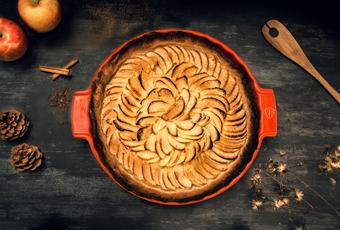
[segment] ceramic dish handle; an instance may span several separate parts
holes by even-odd
[[[259,135],[262,140],[264,137],[275,136],[277,135],[277,114],[275,98],[274,91],[271,89],[264,89],[260,88],[256,91],[258,91],[258,100],[260,107],[261,112],[260,117],[260,126]]]
[[[90,91],[88,88],[87,90],[79,91],[75,92],[73,96],[72,107],[72,131],[73,135],[75,138],[84,139],[88,140],[91,136],[91,126],[89,114],[89,107]]]

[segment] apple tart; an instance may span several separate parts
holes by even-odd
[[[93,85],[91,104],[91,114],[98,147],[117,181],[129,190],[141,196],[162,201],[184,202],[203,198],[217,191],[235,178],[248,162],[256,146],[258,121],[256,107],[253,103],[252,91],[248,87],[247,78],[243,72],[229,60],[221,50],[207,40],[183,33],[178,32],[169,34],[151,34],[138,39],[125,46],[113,59],[102,68],[98,78]]]

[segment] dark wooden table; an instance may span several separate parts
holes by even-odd
[[[94,159],[86,142],[73,139],[70,130],[70,112],[63,112],[49,106],[48,97],[56,89],[67,87],[73,92],[87,87],[94,72],[105,57],[119,44],[133,36],[151,29],[169,27],[188,28],[206,33],[226,43],[243,58],[257,78],[262,87],[275,89],[278,112],[279,134],[276,138],[265,139],[255,164],[264,163],[271,157],[285,161],[290,165],[294,165],[299,161],[305,162],[302,167],[291,169],[297,175],[319,192],[339,210],[340,206],[340,186],[330,186],[328,175],[320,174],[318,165],[324,156],[323,151],[325,144],[336,146],[340,144],[340,108],[320,85],[301,69],[284,58],[265,42],[260,30],[264,22],[272,18],[280,19],[287,25],[312,61],[336,89],[340,90],[340,31],[336,29],[337,11],[333,6],[320,5],[307,7],[266,3],[234,3],[214,4],[210,1],[199,3],[195,1],[185,4],[180,1],[70,1],[63,0],[63,20],[55,31],[45,34],[36,34],[24,26],[30,39],[30,47],[27,54],[21,60],[9,63],[0,63],[0,109],[15,107],[26,112],[32,123],[30,134],[21,141],[37,145],[45,154],[45,164],[42,170],[35,173],[17,173],[8,161],[10,148],[17,143],[0,142],[0,229],[210,229],[291,229],[302,224],[308,229],[340,229],[340,220],[328,206],[298,182],[292,182],[305,191],[305,199],[315,205],[314,210],[303,204],[292,203],[288,208],[274,210],[270,205],[257,212],[251,210],[251,194],[249,188],[250,172],[234,187],[220,196],[200,204],[182,207],[167,207],[145,202],[126,193],[107,177]],[[36,70],[39,65],[63,66],[72,57],[80,58],[80,62],[72,71],[73,77],[52,82],[47,75]],[[0,0],[0,15],[20,21],[16,9],[16,1]],[[279,158],[279,151],[287,151],[286,156]]]

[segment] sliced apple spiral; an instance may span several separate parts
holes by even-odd
[[[218,176],[221,171],[227,170],[229,165],[238,157],[247,140],[247,125],[246,112],[243,108],[243,101],[238,84],[233,75],[229,70],[231,67],[225,64],[221,64],[218,57],[195,49],[178,45],[158,46],[151,51],[136,55],[125,60],[115,73],[110,82],[106,85],[101,118],[103,122],[102,129],[106,136],[106,142],[113,156],[126,171],[153,187],[169,191],[190,189],[203,186]],[[119,147],[114,144],[116,139],[119,139]]]

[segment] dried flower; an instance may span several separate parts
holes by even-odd
[[[330,181],[332,186],[336,186],[337,181],[333,178],[330,178]]]
[[[258,188],[254,190],[255,194],[258,196],[264,195],[263,194],[263,189],[262,188]]]
[[[262,182],[262,177],[260,173],[261,173],[261,169],[255,169],[255,170],[254,174],[251,177],[251,183],[252,187],[254,187],[259,186]]]
[[[299,190],[300,189],[295,189],[294,192],[294,196],[296,201],[302,201],[304,196],[304,195],[303,191]]]
[[[303,228],[300,224],[299,226],[297,226],[296,225],[295,230],[303,230]]]
[[[288,168],[286,163],[279,163],[276,169],[276,172],[280,173],[284,173],[288,171]]]
[[[299,202],[304,201],[310,208],[314,208],[314,206],[304,199],[304,193],[301,189],[293,188],[289,185],[291,177],[287,177],[285,173],[289,171],[287,163],[274,161],[271,157],[264,167],[259,166],[253,173],[250,179],[251,180],[253,196],[251,203],[252,210],[258,210],[264,206],[264,202],[271,199],[274,209],[280,209],[288,206],[291,199]],[[340,168],[340,146],[337,146],[336,150],[330,155],[330,146],[327,147],[323,164],[319,166],[321,170],[333,171]],[[317,191],[312,191],[314,195],[325,201],[329,207],[331,207],[339,216],[339,214],[335,207],[321,196]],[[267,177],[273,180],[275,186],[266,187],[266,181]],[[333,178],[329,178],[332,185],[336,187],[336,180]],[[299,225],[294,228],[297,229],[304,229],[305,225]],[[295,165],[300,166],[304,165],[303,161],[298,161]],[[307,187],[309,187],[303,180],[296,178]],[[280,157],[286,154],[284,151],[280,151]],[[272,192],[277,193],[276,198],[271,196]],[[263,189],[266,193],[267,197],[263,195]],[[273,192],[269,190],[274,189]],[[292,174],[295,172],[289,172]]]
[[[264,201],[267,200],[267,197],[265,196],[262,188],[257,188],[253,190],[254,192],[254,197],[255,199]]]
[[[288,205],[289,201],[289,199],[287,198],[283,198],[284,204],[287,205]]]
[[[264,202],[264,200],[258,199],[253,199],[252,202],[252,210],[257,210],[263,206]]]
[[[273,161],[273,160],[271,157],[267,163],[267,169],[272,172],[275,172],[276,170],[277,165],[278,163]]]
[[[280,150],[279,152],[280,156],[282,156],[286,155],[287,152],[283,150]]]
[[[284,198],[280,198],[274,199],[273,204],[275,209],[279,209],[283,207],[288,205],[289,203],[289,199],[285,197]]]
[[[332,153],[330,154],[328,151],[324,159],[323,164],[320,164],[319,167],[321,171],[331,171],[340,169],[340,152],[338,150],[338,146],[337,149]]]
[[[284,173],[288,171],[288,168],[286,163],[284,163],[274,162],[273,159],[269,158],[271,159],[267,162],[267,167],[270,172],[275,173]]]

